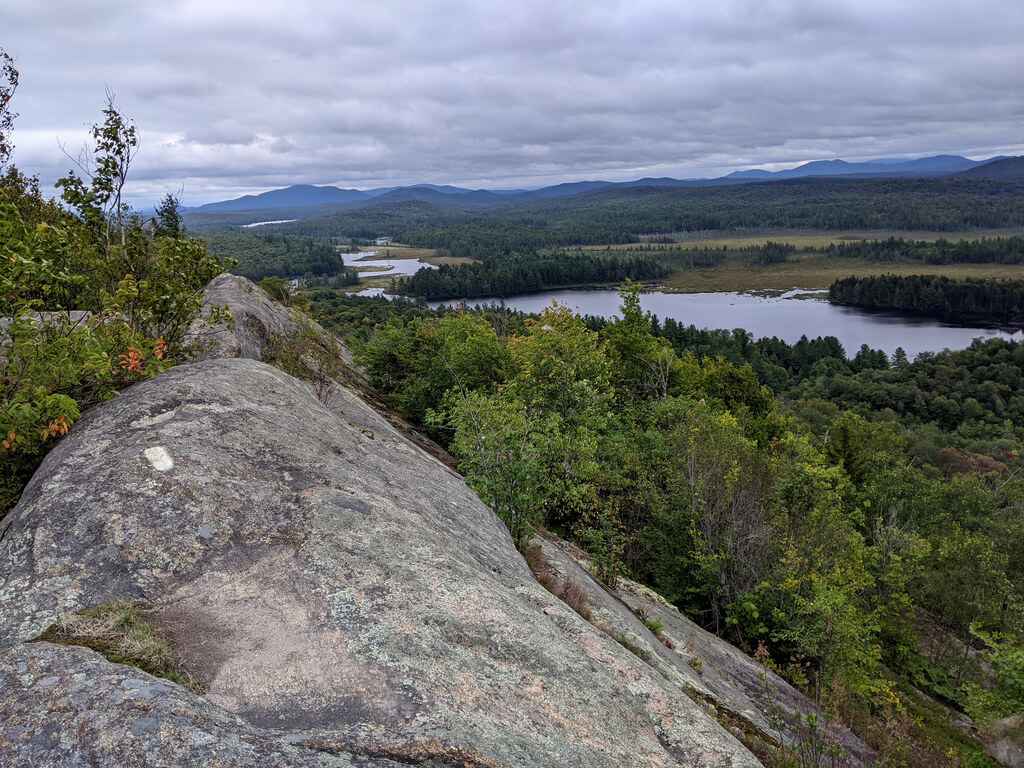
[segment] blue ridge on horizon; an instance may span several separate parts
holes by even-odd
[[[473,189],[427,183],[362,190],[306,184],[300,184],[252,195],[195,206],[183,206],[181,211],[192,213],[237,211],[293,207],[305,207],[336,203],[357,203],[386,196],[400,200],[429,199],[435,195],[471,196],[477,201],[491,196],[496,200],[532,200],[573,195],[609,187],[658,186],[705,186],[812,177],[843,176],[860,176],[864,177],[935,176],[957,173],[1000,160],[1013,159],[1000,156],[975,161],[958,155],[936,155],[909,160],[902,158],[883,158],[865,162],[851,162],[840,159],[811,161],[789,169],[770,171],[755,168],[731,173],[723,177],[679,179],[666,177],[617,182],[590,180],[567,182],[534,189]]]

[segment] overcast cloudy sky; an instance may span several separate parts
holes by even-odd
[[[130,190],[141,205],[182,187],[187,205],[300,183],[362,188],[428,182],[474,187],[534,187],[568,180],[714,176],[749,167],[787,167],[815,159],[961,154],[975,158],[1024,153],[1024,3],[1019,0],[313,0],[87,0],[1,0],[0,46],[15,58],[22,80],[14,101],[16,164],[49,184],[70,167],[57,142],[77,152],[109,89],[143,136]]]

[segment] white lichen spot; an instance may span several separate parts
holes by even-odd
[[[174,467],[174,461],[166,449],[162,445],[145,449],[144,454],[146,458],[154,469],[161,472],[168,471]]]

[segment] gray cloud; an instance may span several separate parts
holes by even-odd
[[[713,176],[753,165],[787,166],[814,159],[957,153],[975,156],[1024,153],[1024,5],[1004,0],[725,0],[714,3],[680,3],[675,0],[526,0],[505,4],[467,0],[237,1],[181,0],[147,3],[6,0],[0,14],[0,46],[16,57],[22,78],[16,101],[15,161],[50,184],[71,165],[58,149],[58,138],[77,150],[110,88],[143,137],[130,191],[143,204],[184,185],[186,202],[196,203],[298,182],[364,187],[425,181],[473,186],[532,186],[586,178],[625,179],[648,175]]]

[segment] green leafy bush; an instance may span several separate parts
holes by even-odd
[[[92,170],[88,184],[72,173],[60,182],[70,211],[42,197],[37,182],[11,167],[0,180],[0,472],[0,516],[13,507],[26,481],[54,440],[63,435],[86,408],[112,396],[117,390],[159,371],[186,355],[186,331],[200,313],[203,286],[223,268],[219,261],[207,254],[202,242],[181,236],[175,204],[161,207],[161,221],[148,223],[130,212],[119,197],[137,140],[135,129],[108,100],[104,123],[93,127],[94,149],[81,165]]]

